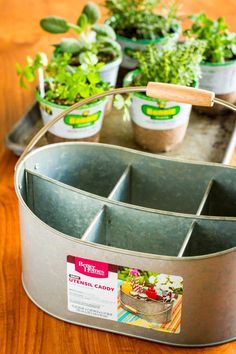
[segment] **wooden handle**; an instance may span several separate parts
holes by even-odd
[[[195,88],[172,84],[159,83],[155,82],[149,82],[147,86],[146,94],[150,97],[173,101],[178,102],[185,103],[198,106],[203,106],[212,107],[214,103],[214,99],[215,95],[214,92],[209,91],[201,89],[197,89]]]

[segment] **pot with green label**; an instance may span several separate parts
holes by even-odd
[[[95,142],[99,141],[100,132],[102,125],[104,114],[105,108],[107,103],[107,99],[103,99],[91,103],[73,111],[69,114],[65,115],[64,118],[59,121],[52,127],[49,130],[47,138],[48,138],[49,142],[75,141],[88,141]],[[36,96],[39,103],[41,113],[44,124],[46,123],[68,107],[56,104],[48,101],[48,100],[42,98],[37,91]]]
[[[183,140],[187,129],[192,106],[187,104],[160,100],[148,97],[142,93],[134,92],[132,95],[130,110],[135,141],[143,148],[151,152],[157,153],[158,152],[166,152],[171,150]],[[138,72],[138,70],[134,70],[126,76],[124,82],[125,86],[130,86],[134,77]]]
[[[136,59],[134,59],[133,54],[134,52],[139,51],[145,50],[147,45],[154,44],[158,47],[160,47],[167,43],[166,41],[171,39],[175,42],[178,40],[181,30],[179,23],[176,20],[175,25],[175,31],[169,34],[165,38],[164,36],[151,39],[143,39],[131,38],[117,34],[116,31],[116,38],[122,49],[122,56],[123,58],[121,63],[121,67],[128,69],[133,69],[137,67],[138,63]],[[110,17],[105,23],[112,26],[115,20],[115,17]]]

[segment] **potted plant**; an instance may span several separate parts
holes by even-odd
[[[180,25],[176,19],[177,15],[177,6],[174,2],[166,12],[162,11],[162,14],[155,13],[154,9],[160,2],[160,0],[105,0],[105,5],[107,8],[111,17],[106,21],[115,31],[123,52],[123,60],[121,66],[128,69],[132,69],[138,66],[137,60],[134,58],[133,53],[138,50],[144,50],[148,44],[154,44],[160,47],[165,43],[166,39],[171,37],[175,42],[178,38],[180,33]]]
[[[35,58],[28,57],[26,66],[22,68],[18,63],[17,68],[17,72],[20,77],[20,87],[26,87],[26,81],[33,82],[36,78],[36,73],[39,72],[39,86],[36,92],[36,98],[39,103],[44,125],[66,108],[80,100],[105,91],[109,89],[109,84],[101,80],[99,69],[104,65],[98,62],[98,58],[91,53],[86,52],[80,54],[80,65],[71,67],[72,53],[64,53],[48,62],[47,57],[44,53],[37,54]],[[103,120],[104,112],[107,101],[106,99],[101,99],[73,111],[62,119],[49,129],[48,136],[49,142],[57,142],[70,140],[95,141],[99,141],[99,134]]]
[[[191,110],[191,105],[187,104],[165,101],[148,97],[143,93],[133,93],[131,99],[131,104],[130,109],[135,141],[144,148],[152,152],[158,152],[169,151],[182,141],[185,135]],[[200,41],[189,40],[182,43],[172,43],[161,48],[158,48],[153,45],[149,45],[145,51],[137,52],[135,55],[139,64],[139,68],[127,74],[124,81],[125,86],[144,86],[151,81],[196,87],[200,74],[200,62],[202,61],[204,49],[204,43]]]
[[[116,41],[116,36],[114,30],[107,24],[98,24],[97,22],[100,17],[100,11],[96,4],[91,2],[85,5],[76,23],[77,24],[71,24],[65,19],[53,16],[43,18],[40,22],[41,27],[46,31],[50,33],[59,34],[66,33],[72,30],[74,31],[76,36],[71,38],[62,38],[59,44],[55,44],[54,57],[58,56],[64,53],[70,53],[71,55],[70,66],[76,66],[81,64],[80,59],[80,54],[86,52],[91,53],[97,57],[97,63],[105,63],[99,70],[103,81],[108,82],[111,86],[115,86],[119,67],[122,59],[121,56],[121,50],[120,46]]]
[[[204,60],[201,64],[202,77],[199,83],[200,88],[206,89],[214,92],[220,98],[228,101],[232,103],[236,102],[236,33],[232,33],[228,31],[228,27],[223,17],[221,17],[214,21],[208,18],[206,14],[202,13],[190,16],[193,23],[191,27],[184,32],[189,37],[193,37],[205,41],[206,45],[204,53]],[[217,111],[222,110],[221,106],[216,105],[215,109],[208,111],[214,113]]]

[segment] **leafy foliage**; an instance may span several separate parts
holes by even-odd
[[[154,272],[139,270],[141,269],[134,269],[139,272],[137,276],[132,276],[131,271],[132,273],[132,268],[126,267],[119,267],[118,272],[118,279],[124,281],[130,282],[132,279],[136,278],[136,279],[140,285],[151,286],[149,285],[154,285],[158,287],[159,288],[164,285],[166,286],[166,289],[171,290],[173,293],[181,295],[183,294],[183,286],[182,279],[181,277],[162,274]]]
[[[98,58],[99,61],[110,62],[121,55],[121,49],[119,45],[116,41],[116,36],[114,30],[108,24],[96,24],[100,17],[100,11],[96,4],[91,2],[86,4],[83,9],[75,24],[71,24],[65,19],[54,16],[43,18],[40,22],[41,27],[46,31],[50,33],[55,33],[55,34],[68,32],[72,29],[76,34],[77,38],[62,38],[60,43],[56,45],[55,56],[67,52],[72,54],[71,59],[71,65],[80,65],[79,56],[81,52],[89,52],[95,54]]]
[[[157,47],[152,44],[147,46],[145,51],[138,51],[133,55],[138,61],[140,67],[136,70],[137,74],[130,81],[125,83],[126,85],[133,86],[146,86],[148,82],[152,81],[190,86],[200,77],[200,65],[199,65],[203,58],[203,53],[205,49],[205,44],[203,41],[193,40],[189,40],[182,43],[173,43],[172,41],[168,41],[166,45],[162,47]],[[128,116],[128,109],[130,105],[130,97],[127,98],[122,100],[115,97],[115,104],[118,109],[124,109],[126,120]],[[165,106],[166,102],[167,101],[156,99],[157,103]]]
[[[157,49],[155,45],[148,45],[145,51],[136,52],[134,56],[138,60],[140,72],[134,79],[134,84],[144,86],[150,81],[153,81],[167,83],[178,84],[187,86],[191,86],[200,76],[200,67],[199,65],[203,58],[203,53],[205,49],[205,42],[194,40],[189,40],[182,43],[172,43]]]
[[[130,115],[129,108],[131,105],[131,97],[130,95],[126,95],[116,94],[114,98],[113,105],[116,109],[120,110],[123,109],[123,120],[125,121],[129,121],[130,119]]]
[[[228,26],[225,21],[224,18],[220,17],[215,21],[208,18],[206,14],[200,13],[189,17],[194,22],[191,28],[185,31],[185,34],[190,37],[194,37],[198,39],[206,41],[206,46],[204,54],[206,62],[222,63],[228,60],[232,59],[236,57],[236,33],[230,33],[228,30]]]
[[[121,280],[126,281],[130,281],[132,277],[130,276],[130,272],[131,268],[127,267],[119,267],[118,274],[118,279]],[[149,284],[149,277],[153,275],[157,275],[159,273],[150,272],[148,271],[138,270],[140,274],[139,279],[138,279],[140,284],[143,284],[144,281],[148,286]]]
[[[69,64],[71,60],[72,53],[63,53],[62,55],[58,56],[47,65],[44,66],[45,82],[45,98],[48,100],[57,104],[70,105],[80,100],[105,91],[109,89],[109,84],[101,81],[100,75],[98,71],[101,68],[102,64],[97,62],[97,57],[90,53],[81,53],[80,57],[81,65],[72,68]],[[19,65],[17,65],[18,71],[18,75],[20,75],[20,82],[21,86],[25,86],[25,79],[31,82],[35,79],[36,71],[44,65],[37,54],[35,58],[36,59],[28,58],[28,65],[22,69]]]
[[[171,3],[166,13],[161,15],[154,12],[154,8],[162,1],[160,0],[105,0],[105,5],[108,9],[111,16],[113,16],[110,21],[110,25],[113,27],[117,34],[130,38],[143,39],[153,39],[166,36],[172,34],[178,30],[178,24],[176,20],[177,16],[177,7],[176,3]],[[167,10],[163,6],[163,10]]]
[[[32,82],[36,79],[36,73],[39,68],[44,67],[48,65],[48,61],[47,57],[45,53],[38,53],[35,57],[34,59],[29,56],[26,58],[27,62],[26,66],[22,68],[18,62],[16,65],[16,70],[17,74],[20,78],[19,83],[21,87],[26,88],[27,86],[25,81]]]

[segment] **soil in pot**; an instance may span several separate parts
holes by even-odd
[[[154,153],[163,152],[167,152],[173,149],[177,145],[182,142],[184,138],[188,124],[188,123],[173,129],[165,130],[154,130],[141,127],[132,121],[132,123],[134,134],[134,139],[138,145],[139,145],[144,149]]]

